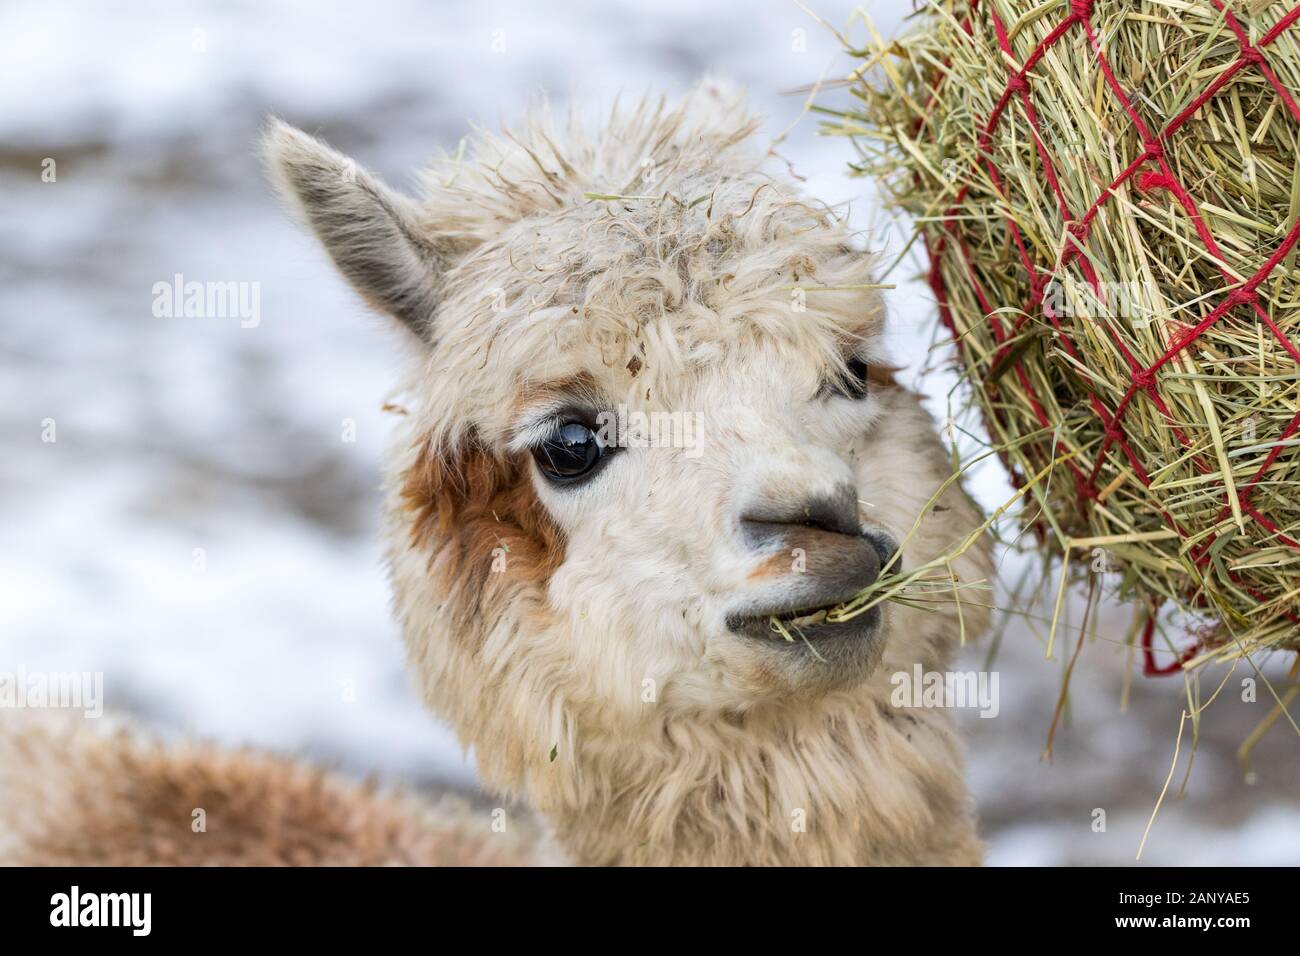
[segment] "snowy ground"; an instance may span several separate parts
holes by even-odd
[[[0,425],[0,669],[104,670],[109,710],[133,715],[154,728],[285,749],[386,778],[473,788],[474,770],[448,733],[423,712],[405,674],[377,555],[378,462],[388,423],[378,411],[399,356],[381,321],[367,314],[271,200],[250,148],[262,116],[271,111],[320,134],[399,184],[435,147],[453,147],[471,120],[494,126],[544,90],[556,102],[607,106],[614,94],[681,93],[708,70],[745,84],[775,137],[798,118],[803,99],[783,92],[845,69],[833,37],[787,0],[528,3],[135,3],[119,8],[38,0],[10,0],[0,11]],[[1084,648],[1052,764],[1040,760],[1066,655],[1043,662],[1042,627],[1013,622],[998,651],[1002,713],[989,721],[966,713],[972,778],[993,863],[1130,862],[1169,768],[1183,697],[1181,680],[1135,681],[1128,713],[1118,711],[1125,657],[1106,641],[1122,638],[1126,611],[1109,608],[1101,640]],[[1185,799],[1175,800],[1188,749],[1146,848],[1146,863],[1300,863],[1300,748],[1282,724],[1258,746],[1247,778],[1233,752],[1269,705],[1241,703],[1237,675],[1205,720]],[[261,323],[153,317],[153,284],[175,276],[261,283]],[[873,221],[869,185],[843,177],[848,145],[819,137],[805,118],[780,148],[823,200],[848,202],[860,227]],[[923,287],[910,286],[890,297],[896,354],[915,369],[923,359],[933,314]],[[897,30],[906,2],[868,5],[883,33]],[[1006,484],[986,470],[976,491],[990,505],[1004,500]],[[847,23],[850,3],[810,0],[830,24]],[[987,647],[969,649],[965,666],[981,667]],[[1095,808],[1107,810],[1106,833],[1092,832]],[[57,181],[41,181],[44,159],[56,160]],[[356,442],[342,441],[343,420],[356,422]],[[41,441],[47,418],[55,422],[57,442]],[[1265,672],[1280,682],[1285,662],[1273,661]],[[926,384],[942,402],[944,378]]]

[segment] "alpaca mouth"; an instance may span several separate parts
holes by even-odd
[[[732,632],[748,638],[780,646],[800,647],[837,640],[852,641],[868,637],[878,629],[881,618],[880,607],[876,607],[847,619],[831,619],[831,614],[844,603],[843,599],[820,605],[774,608],[750,613],[729,615],[727,625]]]

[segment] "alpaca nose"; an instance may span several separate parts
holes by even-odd
[[[795,529],[803,528],[825,533],[858,537],[862,535],[856,491],[850,486],[842,486],[830,493],[814,495],[791,501],[766,501],[754,504],[741,515],[740,522],[743,536],[751,547],[760,548],[790,537]]]

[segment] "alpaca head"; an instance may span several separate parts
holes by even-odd
[[[756,126],[736,101],[705,87],[677,106],[617,112],[593,135],[540,116],[500,139],[479,135],[469,152],[440,161],[423,178],[423,200],[407,199],[307,135],[277,123],[268,133],[267,151],[276,179],[343,273],[370,304],[400,320],[416,352],[391,469],[388,524],[397,609],[429,699],[476,748],[484,775],[509,784],[528,764],[542,771],[576,734],[688,715],[735,714],[843,690],[868,679],[890,640],[890,619],[878,610],[838,625],[806,617],[871,583],[915,515],[864,500],[863,476],[890,465],[866,460],[861,443],[881,415],[878,341],[881,317],[866,258],[828,209],[801,196],[791,180],[769,174],[748,141]],[[771,615],[796,620],[788,640],[768,626]]]

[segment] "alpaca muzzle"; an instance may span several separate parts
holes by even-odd
[[[740,519],[741,536],[749,547],[770,555],[748,576],[753,583],[771,583],[771,593],[732,611],[727,618],[728,629],[743,636],[779,644],[806,646],[829,641],[857,641],[877,632],[882,617],[878,608],[846,620],[829,620],[832,610],[875,582],[898,549],[896,542],[883,532],[863,529],[858,514],[856,492],[846,485],[831,495],[811,497],[780,506],[768,502],[747,510]]]

